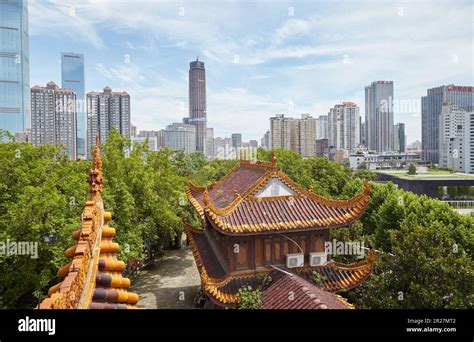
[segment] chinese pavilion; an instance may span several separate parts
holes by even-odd
[[[71,259],[69,263],[59,269],[57,275],[64,279],[49,289],[47,298],[39,304],[38,309],[121,309],[134,308],[139,299],[137,294],[128,292],[127,289],[130,285],[130,280],[121,276],[125,268],[125,262],[117,260],[117,253],[120,248],[118,244],[112,241],[116,230],[107,224],[112,219],[111,212],[105,211],[101,195],[102,191],[102,164],[99,145],[99,139],[97,135],[92,164],[88,177],[89,189],[89,197],[81,217],[82,228],[72,233],[72,237],[77,243],[65,251],[65,256]]]
[[[186,188],[187,197],[201,218],[203,229],[197,229],[185,223],[185,232],[200,273],[202,294],[217,306],[233,308],[238,307],[237,291],[245,285],[255,289],[263,277],[271,281],[261,286],[261,309],[313,309],[326,308],[339,309],[354,308],[346,300],[335,293],[354,288],[366,279],[371,272],[376,258],[375,251],[371,250],[367,259],[356,263],[346,264],[335,262],[325,251],[325,242],[330,240],[330,229],[339,227],[350,226],[363,214],[370,200],[370,188],[367,181],[362,192],[349,200],[328,199],[302,188],[276,167],[276,156],[272,153],[272,162],[252,162],[243,160],[228,174],[221,179],[207,186],[197,186],[188,182]]]

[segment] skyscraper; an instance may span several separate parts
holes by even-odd
[[[327,138],[328,124],[328,116],[326,115],[321,115],[317,118],[316,119],[316,139],[325,139]]]
[[[344,102],[341,104],[337,104],[332,108],[330,110],[328,116],[328,140],[329,146],[339,149],[354,150],[360,143],[360,119],[359,108],[355,103],[349,102]]]
[[[235,149],[243,147],[242,146],[242,134],[240,133],[234,133],[232,134],[231,135],[232,143],[232,147]]]
[[[29,62],[29,40],[28,17],[28,5],[27,0],[11,0],[7,1],[0,1],[0,128],[8,131],[14,135],[20,132],[24,132],[30,128],[30,107]]]
[[[87,127],[88,139],[87,146],[94,146],[95,136],[99,133],[100,141],[105,142],[113,127],[125,138],[130,139],[131,134],[130,113],[130,95],[126,92],[112,92],[111,87],[105,87],[102,93],[96,92],[87,92],[87,111],[88,123]],[[88,150],[88,157],[90,158],[91,151]]]
[[[393,106],[394,88],[393,81],[375,81],[371,83],[371,85],[365,87],[365,118],[366,140],[367,146],[370,150],[374,150],[380,153],[394,150],[393,149],[393,135],[394,121]]]
[[[469,111],[474,110],[474,87],[470,86],[464,86],[446,85],[426,90],[428,95],[421,98],[422,130],[422,158],[433,163],[439,163],[439,142],[440,138],[439,125],[439,121],[442,109],[444,103],[452,105],[456,105],[459,109]]]
[[[71,89],[59,88],[51,80],[46,87],[34,86],[31,90],[31,141],[34,145],[39,146],[47,144],[62,146],[66,148],[65,153],[73,160],[77,158],[76,151],[76,95]]]
[[[190,62],[189,79],[189,124],[196,126],[196,150],[205,153],[205,141],[207,121],[206,106],[206,83],[204,62],[197,60]]]
[[[406,152],[406,141],[405,128],[405,124],[403,123],[397,123],[394,128],[394,151],[402,153]]]
[[[267,150],[271,148],[270,137],[270,130],[267,130],[261,140],[261,145],[264,149],[268,149]]]
[[[71,89],[75,92],[77,99],[77,135],[77,141],[76,145],[77,151],[77,157],[84,159],[87,155],[87,119],[85,97],[85,87],[84,64],[84,57],[82,54],[72,53],[61,53],[61,69],[62,87],[65,88]]]

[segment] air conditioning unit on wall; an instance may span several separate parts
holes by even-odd
[[[327,256],[326,252],[314,252],[309,254],[309,262],[310,266],[321,266],[327,263]]]
[[[294,253],[292,254],[287,254],[286,257],[286,267],[289,268],[303,267],[304,265],[304,255],[300,253]]]

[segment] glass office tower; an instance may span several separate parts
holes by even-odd
[[[87,121],[85,95],[84,59],[83,54],[71,53],[61,53],[61,66],[62,88],[72,89],[76,93],[77,112],[77,116],[76,120],[77,124],[77,140],[76,144],[77,150],[77,159],[85,159],[87,155]]]
[[[30,101],[29,66],[29,47],[28,24],[28,7],[27,0],[2,0],[0,3],[0,129],[8,130],[12,134],[23,132],[30,127]]]

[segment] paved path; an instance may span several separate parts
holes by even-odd
[[[165,251],[163,256],[158,258],[139,273],[139,274],[130,290],[140,295],[138,306],[147,309],[192,309],[194,300],[198,292],[200,284],[200,277],[191,251],[189,247],[184,247],[178,250],[173,250]]]

